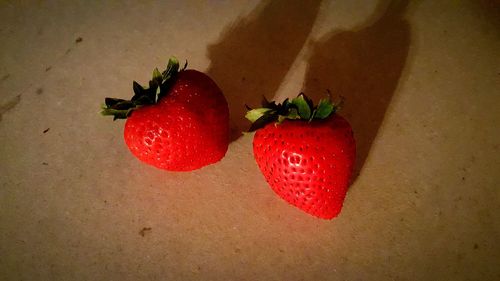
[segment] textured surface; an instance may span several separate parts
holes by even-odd
[[[384,1],[303,1],[275,0],[271,4],[249,1],[107,1],[1,1],[0,6],[0,263],[0,280],[500,280],[500,231],[499,152],[500,138],[499,23],[498,1],[417,1],[388,7]],[[348,192],[342,214],[333,221],[322,221],[297,210],[279,199],[267,185],[252,157],[252,135],[245,135],[232,142],[222,162],[191,173],[170,173],[144,165],[133,157],[122,140],[123,123],[99,116],[99,105],[105,96],[131,97],[131,80],[146,83],[154,66],[164,67],[170,55],[188,59],[191,67],[208,71],[226,94],[231,114],[245,111],[243,104],[256,105],[264,93],[269,98],[294,97],[302,88],[311,96],[323,96],[326,88],[347,98],[343,114],[352,123],[358,145],[358,177]],[[244,128],[243,115],[232,117],[233,128]]]
[[[140,108],[134,111],[126,121],[124,132],[124,139],[131,152],[139,159],[144,162],[159,168],[171,171],[191,171],[220,161],[224,156],[228,148],[229,136],[229,114],[227,102],[216,84],[206,75],[201,72],[188,69],[177,74],[176,80],[168,94],[160,99],[157,104]]]
[[[343,203],[353,171],[355,158],[355,143],[350,125],[337,113],[325,120],[303,121],[296,120],[292,121],[286,120],[278,126],[273,122],[256,131],[253,143],[253,149],[256,162],[270,186],[284,200],[308,213],[321,218],[330,219],[336,216],[341,210]]]

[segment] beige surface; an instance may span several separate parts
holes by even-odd
[[[500,21],[499,6],[492,1],[417,1],[389,6],[383,1],[291,1],[279,0],[269,4],[252,1],[158,1],[80,1],[1,1],[0,13],[0,280],[500,280],[500,193],[499,189],[500,99]],[[332,221],[316,220],[281,201],[266,184],[253,160],[250,135],[234,139],[225,158],[219,163],[191,173],[169,173],[143,165],[129,153],[122,139],[123,123],[98,116],[98,107],[105,96],[130,97],[132,79],[145,83],[155,65],[163,67],[171,54],[188,59],[191,67],[206,71],[219,83],[230,103],[234,133],[249,125],[242,120],[243,104],[255,105],[263,93],[269,98],[296,95],[301,89],[318,98],[329,89],[348,98],[343,114],[352,122],[359,145],[358,176],[350,190],[340,217]]]

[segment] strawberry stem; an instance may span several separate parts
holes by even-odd
[[[133,81],[133,86],[134,96],[129,100],[105,97],[105,103],[102,107],[101,114],[105,116],[109,115],[113,116],[113,120],[120,119],[126,119],[136,109],[142,106],[155,104],[164,96],[168,94],[169,90],[173,84],[178,73],[186,69],[187,65],[187,60],[182,69],[179,70],[179,61],[174,57],[170,57],[166,70],[160,73],[160,72],[156,67],[153,72],[152,78],[149,82],[149,87],[145,88],[135,81]]]
[[[341,96],[339,102],[335,103],[332,102],[330,97],[320,100],[317,106],[314,106],[312,100],[303,93],[300,93],[297,97],[290,100],[288,98],[278,105],[275,101],[269,102],[264,96],[262,103],[262,107],[260,108],[253,109],[247,106],[248,111],[245,116],[252,124],[249,130],[251,132],[263,127],[272,122],[280,123],[287,119],[292,120],[304,120],[310,122],[314,120],[318,120],[325,119],[339,110],[343,103],[344,99]]]

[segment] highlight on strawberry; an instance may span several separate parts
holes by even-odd
[[[317,106],[305,94],[301,93],[294,99],[286,99],[280,104],[268,101],[264,98],[261,108],[253,109],[249,108],[246,117],[252,124],[249,131],[256,131],[253,140],[253,147],[254,157],[260,170],[275,193],[290,204],[313,216],[325,219],[331,219],[337,216],[341,211],[353,172],[356,153],[356,147],[352,129],[350,125],[346,120],[336,113],[344,101],[333,103],[329,98],[320,100]]]
[[[133,86],[134,96],[129,100],[114,98],[106,98],[101,114],[113,116],[113,120],[120,119],[127,119],[125,124],[124,135],[125,142],[132,154],[142,161],[158,168],[173,171],[191,171],[217,162],[223,158],[227,150],[229,142],[229,111],[227,102],[221,90],[211,78],[205,74],[196,70],[186,69],[187,63],[180,70],[178,60],[174,57],[169,59],[166,70],[161,72],[156,68],[147,88],[134,81]]]

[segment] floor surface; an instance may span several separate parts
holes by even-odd
[[[0,280],[500,280],[500,152],[500,5],[498,1],[354,1],[348,0],[316,1],[277,0],[273,1],[32,1],[0,1]],[[349,191],[340,217],[330,221],[316,219],[281,201],[267,185],[252,156],[252,135],[238,134],[250,126],[243,118],[245,104],[256,105],[263,95],[278,99],[294,96],[302,90],[317,99],[329,92],[347,98],[342,113],[352,124],[358,145],[357,176]],[[189,67],[207,72],[221,87],[230,105],[232,141],[226,156],[221,162],[190,173],[165,172],[140,163],[129,153],[122,136],[124,122],[100,116],[99,107],[105,96],[128,98],[132,93],[132,80],[146,83],[154,67],[164,68],[170,54],[189,61]]]

